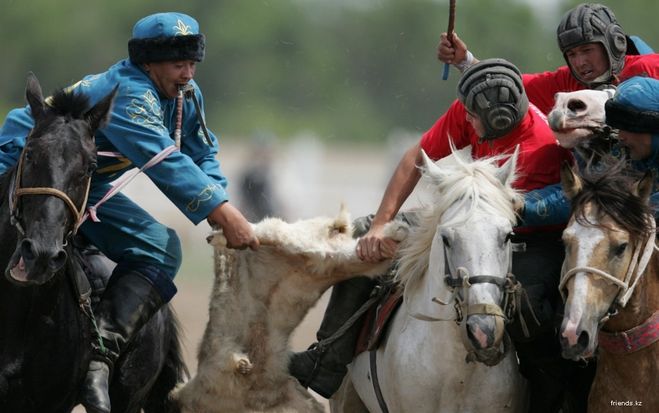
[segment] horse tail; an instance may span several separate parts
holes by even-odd
[[[165,330],[169,341],[168,348],[163,367],[154,384],[143,407],[145,413],[178,413],[180,409],[175,401],[170,398],[170,395],[177,385],[189,379],[189,371],[183,359],[180,338],[180,323],[176,314],[171,305],[168,305],[166,309],[167,313]]]

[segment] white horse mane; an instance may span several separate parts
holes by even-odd
[[[432,241],[443,214],[452,204],[459,203],[461,214],[446,222],[441,222],[442,227],[454,226],[469,219],[477,210],[502,216],[515,223],[517,218],[511,201],[521,195],[511,186],[516,177],[514,173],[504,184],[496,173],[500,170],[499,163],[509,155],[501,155],[474,160],[471,154],[471,146],[457,151],[451,144],[453,153],[437,162],[435,168],[428,164],[420,167],[425,178],[429,178],[430,183],[434,186],[432,204],[422,209],[417,226],[412,227],[409,236],[401,244],[399,251],[399,265],[395,279],[404,286],[411,280],[423,275],[428,268],[430,251]]]

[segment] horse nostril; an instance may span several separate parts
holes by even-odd
[[[493,345],[494,340],[493,336],[493,332],[485,325],[483,325],[487,323],[480,322],[473,319],[477,316],[472,316],[467,322],[467,335],[470,340],[476,348],[482,349],[486,349]]]
[[[34,250],[33,242],[29,239],[26,239],[22,241],[20,248],[21,255],[25,261],[31,261],[35,259],[36,258],[36,254]]]
[[[67,253],[63,250],[59,250],[57,253],[52,256],[50,260],[51,266],[54,270],[57,270],[61,268],[65,263],[67,259]]]
[[[578,339],[577,344],[581,349],[585,349],[588,347],[589,341],[589,334],[588,332],[584,330],[579,335]]]
[[[582,100],[578,99],[571,99],[568,103],[567,105],[568,109],[575,113],[581,111],[587,110],[587,106]]]

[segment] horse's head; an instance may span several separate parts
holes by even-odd
[[[66,245],[76,229],[87,199],[90,177],[96,165],[95,131],[107,122],[116,89],[90,109],[85,96],[75,92],[60,90],[44,101],[39,81],[31,73],[27,80],[26,96],[35,125],[27,138],[16,169],[10,196],[12,221],[18,232],[18,242],[5,273],[9,280],[19,285],[40,285],[50,280],[54,274],[63,267],[67,259]]]
[[[421,231],[427,234],[418,238],[427,244],[432,236],[432,246],[428,257],[430,261],[425,278],[441,277],[443,282],[437,286],[445,291],[434,291],[433,306],[454,306],[456,298],[459,308],[457,317],[463,327],[463,338],[468,351],[477,360],[490,365],[498,363],[503,353],[504,322],[506,318],[506,310],[502,309],[506,290],[510,280],[509,276],[512,256],[510,238],[516,218],[514,206],[519,197],[511,185],[515,178],[517,151],[500,167],[501,158],[473,160],[468,148],[434,164],[425,156],[424,173],[435,184],[438,201],[435,207],[423,220]],[[411,246],[401,251],[401,264],[399,272],[403,273],[411,268],[405,255],[415,247]],[[447,286],[451,293],[446,296]],[[438,271],[442,274],[431,274]]]
[[[548,121],[560,145],[566,148],[589,148],[593,146],[593,139],[608,137],[610,129],[606,124],[604,106],[606,101],[613,96],[615,91],[611,89],[603,90],[582,90],[571,92],[561,92],[556,94],[554,107],[548,116]]]
[[[599,171],[584,171],[581,177],[565,164],[561,172],[564,191],[571,200],[573,208],[573,214],[563,234],[566,252],[560,286],[561,292],[566,298],[565,312],[560,336],[564,357],[573,359],[590,358],[595,351],[599,329],[605,321],[621,307],[625,306],[644,270],[654,248],[654,217],[647,205],[653,184],[652,174],[647,174],[637,181],[622,173],[622,164],[614,164]]]

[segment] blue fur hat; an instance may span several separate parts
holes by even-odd
[[[659,80],[651,78],[637,76],[629,79],[620,84],[613,98],[608,100],[605,105],[606,115],[606,123],[614,128],[636,133],[649,133],[653,135],[659,135]]]
[[[130,61],[137,64],[154,62],[188,60],[202,61],[204,57],[205,45],[205,36],[199,33],[199,24],[195,19],[185,14],[172,12],[151,14],[139,20],[134,26],[132,36],[128,44]]]

